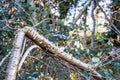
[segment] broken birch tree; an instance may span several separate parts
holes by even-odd
[[[93,77],[97,78],[97,80],[99,79],[101,80],[102,76],[97,72],[94,70],[92,65],[88,64],[85,63],[73,57],[67,53],[63,51],[59,50],[61,49],[55,45],[47,39],[41,35],[36,31],[32,28],[30,27],[26,27],[18,31],[17,36],[15,39],[13,46],[13,48],[11,58],[7,69],[7,73],[6,80],[14,80],[16,79],[16,75],[18,70],[18,66],[20,61],[21,56],[20,55],[22,43],[23,43],[24,35],[30,39],[44,51],[49,54],[53,56],[54,57],[59,58],[63,60],[64,60],[72,65],[81,69],[83,69],[91,72]]]

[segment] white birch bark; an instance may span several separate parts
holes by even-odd
[[[25,33],[21,30],[23,29],[19,30],[18,31],[13,44],[13,48],[11,52],[11,56],[8,66],[7,71],[7,75],[5,80],[16,80],[16,76],[18,65],[20,58],[21,47],[22,45]]]

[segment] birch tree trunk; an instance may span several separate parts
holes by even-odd
[[[22,30],[23,29],[19,30],[18,31],[13,44],[13,48],[11,52],[12,54],[11,53],[11,58],[8,65],[7,71],[7,75],[5,80],[16,80],[16,76],[18,65],[20,58],[21,47],[22,45],[25,34]]]
[[[23,30],[20,30],[24,32],[19,32],[18,35],[18,36],[15,40],[16,44],[14,46],[14,50],[13,48],[12,55],[13,55],[8,66],[9,66],[7,70],[7,75],[6,80],[15,80],[15,78],[17,71],[17,67],[19,63],[18,64],[20,56],[20,51],[22,44],[24,36],[24,34],[25,32],[25,36],[29,38],[30,39],[39,46],[40,46],[41,49],[47,53],[51,55],[53,56],[51,57],[62,58],[60,59],[64,60],[74,66],[78,67],[78,68],[86,70],[91,72],[93,77],[97,78],[97,80],[101,79],[99,80],[101,80],[102,76],[98,73],[92,68],[92,65],[88,64],[85,63],[73,57],[67,53],[63,51],[61,51],[59,47],[55,46],[54,44],[44,37],[37,32],[32,28],[28,27],[26,27],[22,29]]]

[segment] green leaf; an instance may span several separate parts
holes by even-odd
[[[113,43],[110,41],[108,41],[107,44],[111,46],[113,46]]]
[[[25,0],[20,0],[20,2],[25,2]]]
[[[27,77],[28,75],[24,72],[23,71],[20,75],[20,78],[23,79]]]
[[[97,57],[93,57],[92,60],[94,62],[99,62],[101,60]]]
[[[48,39],[53,42],[57,41],[56,40],[55,36],[50,36]]]
[[[38,60],[37,66],[41,66],[43,63],[43,61],[41,59],[39,62]]]
[[[63,26],[65,24],[63,22],[59,20],[57,24],[60,26]]]
[[[30,76],[26,79],[29,80],[36,80],[35,77]]]
[[[108,70],[104,70],[104,73],[106,77],[108,77],[110,73],[109,74]]]
[[[36,8],[35,5],[31,5],[33,6],[30,6],[29,10],[33,11],[37,9]]]
[[[80,42],[79,41],[75,41],[74,45],[78,48],[80,47]]]
[[[45,29],[47,27],[47,23],[44,21],[43,23],[42,21],[42,25]]]
[[[40,75],[39,74],[38,72],[33,72],[31,76],[36,78]]]
[[[62,34],[58,34],[58,38],[62,40],[66,40],[67,39],[66,35]]]
[[[70,79],[73,80],[75,80],[76,74],[75,73],[71,73],[70,75]]]

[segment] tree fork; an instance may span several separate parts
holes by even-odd
[[[20,30],[24,32],[21,32],[25,34],[26,38],[27,37],[33,41],[35,43],[42,48],[42,50],[48,53],[49,54],[55,56],[53,57],[58,57],[77,67],[91,72],[93,77],[94,77],[98,80],[98,79],[101,80],[102,78],[102,76],[97,72],[93,69],[92,65],[88,64],[85,63],[71,56],[65,52],[60,50],[60,48],[56,46],[51,42],[47,39],[41,35],[36,31],[32,28],[30,27],[26,27]],[[13,65],[10,64],[7,66],[10,66],[8,67],[7,72],[7,75],[6,80],[15,80],[17,71],[17,67],[15,68],[14,69]],[[13,45],[14,48],[17,48],[23,46],[19,44],[22,44],[23,40],[23,38],[22,38],[17,37],[19,38],[18,40],[16,37],[15,42],[17,42],[16,45]],[[14,63],[15,60],[13,59],[17,59],[14,57],[18,56],[17,57],[20,57],[20,53],[19,52],[21,51],[15,51],[13,48],[12,55],[15,55],[17,52],[17,55],[12,57],[9,63]],[[13,72],[14,74],[12,78],[8,78],[8,76],[12,75],[9,73]],[[19,63],[15,63],[17,64],[13,64],[17,66],[18,66]],[[21,36],[20,34],[22,34],[20,33],[18,33],[18,36]],[[21,43],[18,43],[18,42],[20,39]],[[21,59],[18,58],[17,62],[18,61]],[[13,67],[12,68],[8,68],[10,67]],[[24,34],[23,36],[21,37],[24,37]],[[12,70],[9,70],[10,69]]]

